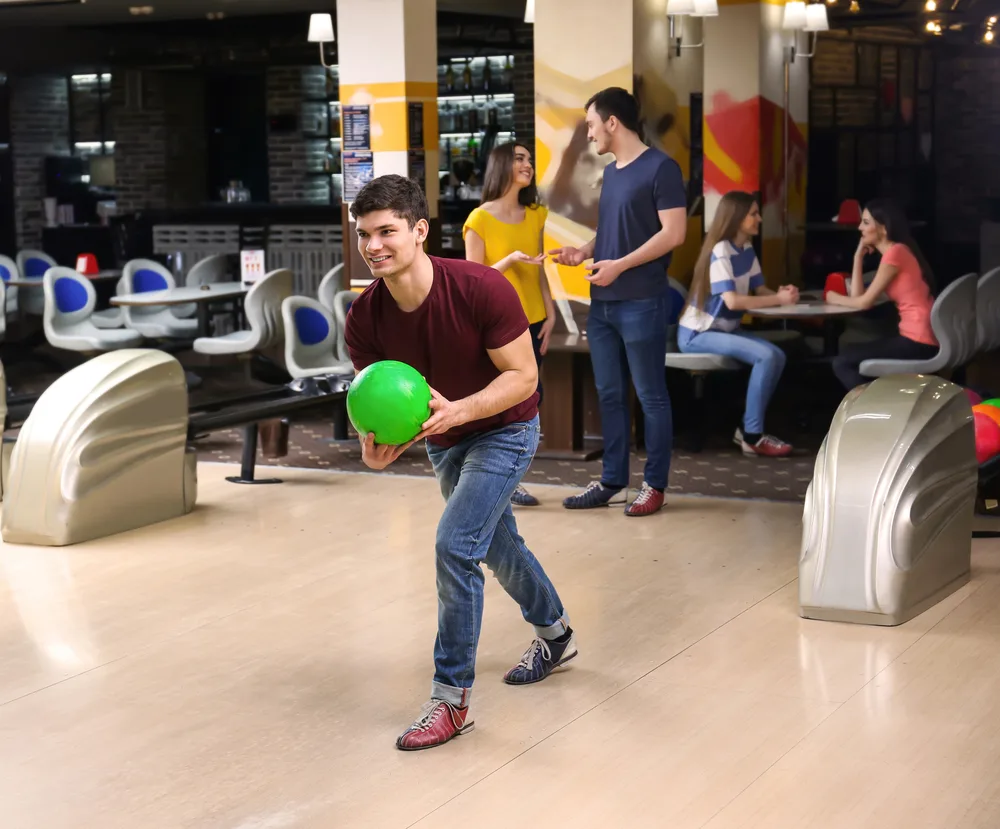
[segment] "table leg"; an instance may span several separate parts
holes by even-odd
[[[210,311],[208,302],[197,302],[197,309],[198,335],[206,338],[211,336],[210,327]]]
[[[549,351],[543,364],[545,397],[540,413],[543,438],[536,453],[537,458],[564,460],[591,460],[601,456],[603,449],[598,446],[589,450],[585,448],[584,427],[583,361],[587,355],[568,351]]]
[[[262,485],[283,483],[280,479],[275,478],[265,479],[255,479],[255,467],[258,442],[258,425],[254,423],[244,427],[244,437],[243,441],[240,476],[229,476],[225,479],[231,483]]]

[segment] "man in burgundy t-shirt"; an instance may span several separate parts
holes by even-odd
[[[473,729],[468,711],[483,611],[484,562],[535,628],[536,638],[503,680],[515,686],[538,682],[577,654],[574,636],[556,590],[518,532],[509,500],[530,464],[538,442],[537,369],[526,316],[514,289],[498,271],[475,263],[429,257],[422,248],[429,228],[427,204],[420,186],[404,177],[394,175],[379,177],[362,189],[350,210],[357,223],[360,250],[376,279],[351,305],[344,336],[356,370],[381,360],[397,360],[415,367],[432,388],[431,414],[415,441],[426,437],[427,451],[446,502],[435,543],[439,615],[431,698],[418,719],[396,740],[398,749],[413,750],[435,747]],[[381,470],[396,460],[411,443],[399,447],[375,445],[373,435],[359,435],[364,463]]]

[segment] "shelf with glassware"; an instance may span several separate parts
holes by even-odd
[[[438,67],[438,102],[441,197],[444,202],[458,203],[478,199],[488,156],[494,145],[514,139],[513,55],[452,58]]]
[[[329,185],[329,204],[336,206],[340,205],[343,191],[341,145],[341,117],[339,95],[339,69],[334,65],[325,72],[325,95],[307,96],[303,98],[303,139],[308,142],[308,168],[305,176],[312,178],[327,178]]]

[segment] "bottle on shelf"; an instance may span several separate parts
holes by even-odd
[[[471,58],[466,60],[466,63],[462,73],[463,83],[463,90],[467,93],[472,93],[472,79]]]
[[[484,92],[489,94],[492,90],[492,73],[490,60],[487,56],[483,74],[483,79],[482,83]]]
[[[503,87],[509,91],[513,89],[513,81],[514,73],[510,55],[507,55],[503,71]]]
[[[454,92],[455,86],[455,77],[453,67],[451,63],[449,63],[445,75],[445,84],[446,90],[449,94]]]

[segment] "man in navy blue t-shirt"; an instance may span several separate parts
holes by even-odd
[[[604,444],[602,479],[563,503],[569,509],[586,509],[609,505],[629,484],[629,377],[630,373],[645,417],[645,442],[648,453],[643,486],[625,513],[633,517],[653,514],[663,506],[669,471],[673,435],[671,406],[664,375],[669,311],[667,272],[673,250],[684,242],[687,223],[687,197],[680,166],[667,155],[644,144],[640,136],[639,107],[635,97],[622,88],[608,88],[596,94],[585,106],[589,137],[601,155],[611,153],[616,160],[605,168],[595,240],[579,249],[568,247],[549,252],[557,263],[576,267],[593,258],[588,279],[592,283],[587,333],[600,403]]]

